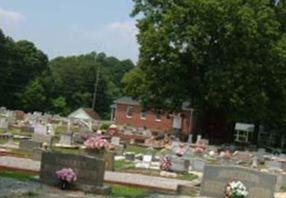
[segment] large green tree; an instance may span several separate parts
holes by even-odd
[[[140,46],[139,66],[145,77],[144,94],[139,95],[132,91],[130,93],[140,98],[148,104],[157,108],[178,109],[183,101],[188,100],[192,102],[201,120],[211,115],[217,116],[217,112],[229,121],[242,121],[267,124],[274,123],[282,126],[285,120],[286,90],[286,44],[285,40],[286,8],[285,2],[281,1],[278,5],[274,5],[273,1],[265,0],[179,0],[133,0],[135,4],[133,12],[133,16],[139,15],[138,25],[139,31],[138,39]]]
[[[103,118],[109,118],[110,106],[115,98],[122,96],[123,93],[121,79],[125,73],[134,68],[134,64],[128,60],[121,61],[114,57],[108,57],[103,53],[97,54],[94,52],[89,54],[76,56],[64,57],[58,57],[50,61],[48,69],[40,76],[27,86],[23,95],[23,102],[30,111],[35,110],[47,111],[64,115],[66,115],[72,111],[80,107],[91,107],[95,86],[97,82],[97,87],[95,109],[101,116]],[[35,105],[31,101],[38,97],[38,101]]]
[[[21,41],[15,42],[10,38],[5,36],[0,29],[0,93],[2,97],[0,99],[0,104],[9,108],[17,108],[21,109],[21,94],[28,83],[43,72],[47,68],[48,60],[47,56],[41,51],[32,43],[27,41]]]

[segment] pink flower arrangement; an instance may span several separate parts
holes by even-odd
[[[204,148],[199,146],[198,146],[194,148],[194,152],[198,154],[200,154],[204,152]]]
[[[97,150],[101,150],[106,148],[107,146],[108,148],[108,144],[107,140],[105,140],[102,136],[98,136],[96,137],[92,137],[88,139],[84,142],[84,144],[86,147],[86,149],[95,150],[93,149]]]
[[[77,179],[77,177],[74,171],[70,168],[64,168],[56,172],[57,178],[62,181],[69,182],[67,183],[72,183],[76,181]]]
[[[160,169],[165,170],[170,170],[170,169],[172,165],[171,159],[168,157],[163,157],[160,162]]]

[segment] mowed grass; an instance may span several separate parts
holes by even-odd
[[[12,171],[0,170],[0,177],[3,177],[10,178],[22,181],[26,181],[30,180],[35,176],[37,175],[35,174],[30,173],[18,172]]]
[[[141,198],[146,197],[151,192],[146,189],[138,187],[133,187],[118,185],[112,185],[112,190],[111,197],[116,197],[133,198]]]
[[[125,160],[117,160],[119,161],[115,161],[114,164],[114,169],[117,171],[126,169],[133,168],[135,167],[133,163]]]

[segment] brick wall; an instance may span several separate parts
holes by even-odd
[[[115,120],[116,124],[121,125],[128,125],[136,127],[145,127],[152,130],[157,131],[161,131],[168,132],[172,131],[173,118],[169,116],[165,115],[161,115],[161,121],[156,120],[156,114],[151,111],[146,112],[146,116],[145,119],[141,119],[141,110],[140,106],[134,105],[121,104],[117,104],[117,106],[115,116]],[[184,115],[182,121],[182,130],[184,133],[188,133],[190,129],[190,123],[191,125],[190,119],[191,113],[189,112],[184,112]],[[128,106],[132,106],[132,117],[128,117],[127,118],[126,113]]]

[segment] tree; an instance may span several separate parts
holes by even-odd
[[[195,1],[185,0],[180,1],[170,0],[166,1],[162,0],[134,0],[134,4],[133,17],[139,14],[143,17],[138,20],[140,52],[139,67],[144,72],[145,92],[142,97],[155,107],[170,109],[178,109],[183,101],[188,100],[192,102],[201,120],[205,120],[212,112],[220,112],[227,121],[234,121],[241,120],[249,122],[269,124],[270,120],[280,125],[285,119],[285,109],[278,108],[286,103],[286,91],[285,26],[285,2],[280,2],[277,7],[270,0],[199,0]]]

